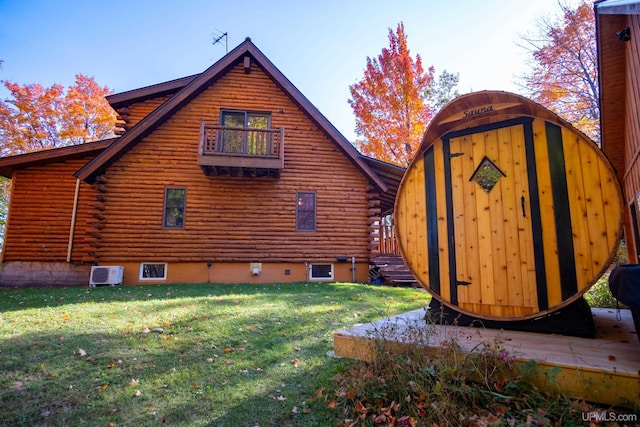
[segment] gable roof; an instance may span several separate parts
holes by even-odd
[[[173,90],[185,82],[186,85],[160,106],[129,130],[115,142],[77,172],[75,176],[85,181],[91,181],[142,139],[163,123],[176,112],[249,54],[261,68],[293,101],[344,154],[351,160],[353,164],[383,192],[387,192],[388,188],[384,181],[373,171],[355,148],[319,111],[275,66],[248,38],[238,46],[202,73],[191,80],[189,77],[172,81],[165,84],[144,88],[135,94],[122,95],[120,100],[112,96],[110,100],[113,105],[136,96],[150,96],[153,90]]]

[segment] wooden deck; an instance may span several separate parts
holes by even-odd
[[[374,356],[374,340],[378,337],[397,343],[398,352],[408,345],[422,345],[427,352],[439,347],[443,342],[455,339],[462,349],[468,351],[483,343],[492,343],[499,339],[503,348],[523,364],[532,359],[537,361],[540,368],[536,386],[554,388],[571,396],[593,402],[632,408],[640,406],[640,343],[636,334],[630,310],[620,310],[621,320],[616,319],[616,309],[592,309],[596,330],[596,339],[580,338],[546,334],[442,325],[425,325],[425,309],[420,309],[371,323],[358,325],[348,330],[340,331],[334,334],[334,355],[370,361]],[[555,382],[551,385],[547,378],[548,371],[553,368],[559,369]],[[422,334],[416,332],[416,326],[429,331]],[[423,342],[415,342],[415,335],[421,336]]]

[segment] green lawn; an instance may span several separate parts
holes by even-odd
[[[25,426],[43,425],[140,426],[150,425],[193,426],[328,426],[344,418],[339,410],[330,408],[325,399],[337,373],[353,362],[328,356],[333,346],[333,333],[356,324],[425,306],[430,297],[424,290],[343,283],[299,283],[267,285],[174,285],[85,288],[0,289],[0,425]]]

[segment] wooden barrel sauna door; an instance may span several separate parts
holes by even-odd
[[[440,301],[463,313],[484,319],[517,320],[532,318],[560,308],[580,297],[606,269],[615,253],[621,234],[622,196],[614,171],[598,147],[575,130],[539,118],[510,116],[510,118],[445,133],[415,159],[405,173],[396,202],[396,230],[402,255],[417,280]]]

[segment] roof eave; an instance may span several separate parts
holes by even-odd
[[[119,93],[106,96],[106,99],[113,108],[116,109],[129,105],[136,102],[140,102],[145,100],[159,97],[174,93],[182,89],[197,77],[198,77],[197,73],[196,75],[189,76],[169,81]]]
[[[24,169],[28,167],[63,161],[70,159],[84,157],[99,153],[113,143],[116,138],[81,144],[51,149],[0,158],[0,175],[10,179],[16,170]]]

